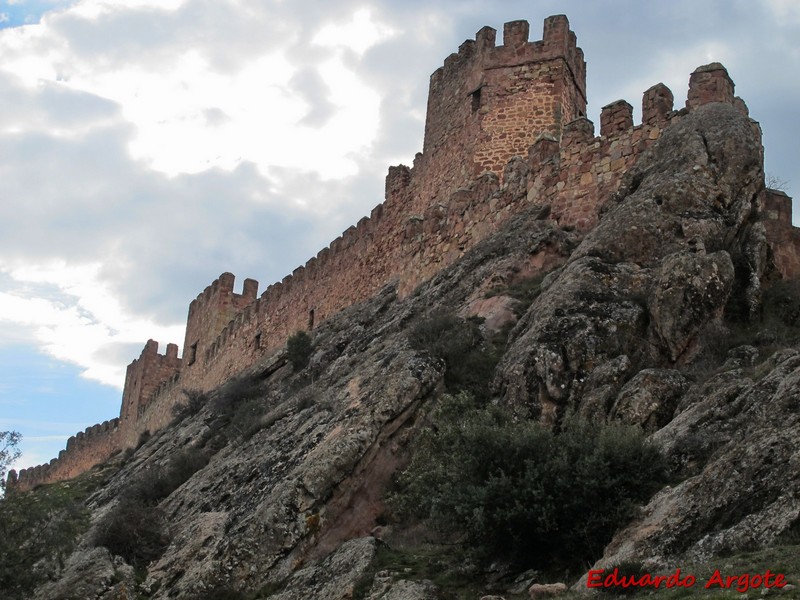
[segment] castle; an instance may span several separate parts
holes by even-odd
[[[641,125],[633,125],[632,106],[621,99],[601,109],[599,137],[586,116],[585,60],[565,15],[546,18],[541,41],[529,41],[529,24],[524,20],[504,24],[502,45],[496,45],[496,30],[486,26],[459,47],[430,78],[423,152],[416,155],[412,169],[403,165],[388,168],[384,202],[294,272],[258,295],[258,281],[245,279],[241,293],[234,292],[234,275],[224,273],[190,303],[181,359],[176,344],[167,344],[165,355],[158,354],[158,342],[148,341],[139,357],[128,366],[119,418],[86,429],[68,440],[66,449],[48,464],[8,474],[8,490],[26,490],[38,484],[72,478],[122,449],[135,446],[142,432],[164,428],[173,418],[173,407],[183,400],[182,389],[211,390],[247,368],[267,362],[296,330],[310,330],[335,313],[373,296],[388,283],[394,283],[401,299],[503,225],[513,215],[535,204],[550,206],[550,218],[559,225],[588,232],[598,221],[601,205],[617,190],[622,176],[670,124],[704,103],[724,101],[747,113],[745,103],[734,95],[734,85],[723,66],[713,62],[692,72],[685,107],[674,111],[672,91],[660,83],[643,92]],[[791,199],[781,192],[766,189],[761,198],[762,217],[777,268],[786,277],[800,276],[800,229],[791,225]],[[496,193],[506,185],[524,186],[524,193],[513,195]]]

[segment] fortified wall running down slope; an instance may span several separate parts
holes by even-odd
[[[343,309],[372,297],[392,281],[403,298],[531,204],[549,204],[551,219],[559,226],[587,232],[597,224],[603,204],[616,193],[623,175],[666,129],[698,106],[713,102],[728,103],[747,115],[745,103],[734,95],[734,84],[723,66],[714,62],[692,72],[685,107],[675,111],[672,91],[660,83],[643,92],[641,124],[633,125],[632,106],[621,99],[602,108],[599,137],[586,115],[585,60],[565,15],[546,18],[541,41],[530,42],[527,21],[505,23],[502,44],[497,46],[495,29],[484,27],[431,75],[423,151],[416,156],[412,168],[402,165],[388,168],[384,202],[294,272],[258,295],[258,281],[245,279],[241,293],[234,293],[234,275],[224,272],[189,305],[182,359],[175,344],[168,344],[165,355],[158,354],[158,343],[151,339],[127,370],[120,417],[77,434],[50,464],[9,474],[8,489],[25,490],[38,484],[71,478],[108,458],[112,453],[135,445],[143,432],[157,430],[169,423],[185,389],[209,391],[247,369],[271,362],[293,332],[310,329]],[[786,277],[800,275],[800,230],[791,224],[791,199],[780,191],[765,190],[760,198],[762,217],[777,270]],[[511,186],[524,188],[513,194],[496,193]]]

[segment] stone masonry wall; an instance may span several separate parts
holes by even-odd
[[[267,356],[296,331],[308,329],[347,306],[372,296],[390,281],[396,281],[401,298],[493,232],[512,215],[534,204],[550,204],[552,217],[562,225],[588,230],[597,223],[600,207],[618,188],[622,175],[659,136],[662,130],[689,110],[672,111],[672,93],[661,83],[643,93],[643,124],[633,126],[631,105],[621,100],[602,109],[600,136],[594,136],[594,125],[583,117],[564,126],[562,144],[546,133],[528,150],[526,159],[512,159],[501,179],[489,170],[442,201],[435,201],[419,214],[411,211],[427,181],[419,178],[417,168],[391,167],[386,180],[386,201],[305,264],[255,298],[254,293],[233,294],[233,275],[223,274],[220,278],[228,295],[251,301],[235,315],[209,345],[197,347],[197,370],[181,373],[180,385],[209,391]],[[180,399],[174,387],[166,390],[163,399],[151,404],[163,407]],[[745,106],[732,95],[732,86],[727,96],[714,96],[715,100]],[[169,412],[146,420],[147,427],[152,428],[169,416]],[[723,67],[703,67],[697,72],[712,73]],[[248,279],[250,290],[258,284]],[[692,90],[699,85],[693,76]]]
[[[9,490],[28,490],[40,484],[70,479],[84,472],[93,466],[107,460],[111,455],[120,450],[119,437],[119,419],[116,418],[87,428],[84,432],[80,432],[68,440],[66,448],[60,452],[58,458],[51,459],[50,463],[22,470],[18,474],[12,470],[9,474],[7,485]]]
[[[543,42],[528,43],[526,22],[506,23],[503,46],[494,48],[494,30],[482,28],[475,41],[468,41],[432,76],[424,154],[418,154],[413,167],[389,167],[384,201],[301,267],[257,296],[258,281],[245,279],[241,295],[234,292],[235,276],[225,272],[190,304],[182,360],[177,358],[177,347],[170,343],[164,356],[157,354],[158,344],[151,340],[128,369],[120,419],[78,435],[55,463],[8,476],[13,488],[26,490],[38,483],[71,477],[107,458],[117,450],[135,445],[142,432],[162,428],[172,420],[174,405],[183,401],[182,389],[211,390],[241,372],[268,359],[297,330],[309,330],[346,307],[374,296],[384,286],[393,282],[402,298],[492,233],[515,214],[534,205],[549,206],[551,218],[563,226],[588,231],[598,222],[602,206],[616,191],[625,172],[671,123],[705,102],[728,102],[746,111],[744,103],[733,95],[734,86],[723,66],[716,63],[698,68],[691,76],[686,109],[673,111],[673,94],[661,83],[644,92],[641,124],[633,125],[631,105],[621,100],[602,108],[599,137],[585,114],[584,60],[564,17],[550,17],[546,22]],[[766,226],[778,266],[788,276],[800,274],[800,229],[791,226],[791,200],[772,190],[763,199]],[[478,106],[471,105],[480,83]]]
[[[800,277],[800,228],[792,226],[792,199],[782,191],[767,189],[762,199],[762,213],[768,239],[771,243],[775,263],[781,273],[787,278]]]
[[[158,388],[178,375],[181,369],[182,361],[178,356],[178,348],[176,344],[168,344],[165,356],[158,354],[158,342],[150,339],[145,346],[139,358],[135,360],[128,366],[123,392],[121,413],[120,417],[123,423],[135,421],[144,413],[151,398]]]

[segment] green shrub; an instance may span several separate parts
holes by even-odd
[[[22,438],[21,433],[14,431],[2,431],[0,434],[0,498],[4,492],[6,483],[7,469],[22,454],[18,447]]]
[[[308,365],[312,351],[312,343],[310,335],[304,331],[298,331],[290,336],[287,341],[287,358],[293,367],[294,371],[300,371]]]
[[[552,271],[538,273],[532,276],[513,279],[509,284],[501,284],[494,287],[487,292],[486,298],[501,295],[507,296],[513,299],[512,309],[517,317],[521,317],[540,294],[542,290],[542,284],[544,280]]]
[[[651,569],[646,568],[640,561],[624,561],[616,565],[611,566],[606,569],[606,573],[616,568],[618,571],[620,579],[633,577],[639,579],[650,573]],[[619,586],[611,586],[609,587],[601,587],[596,589],[602,594],[613,596],[632,596],[642,591],[640,587],[634,586],[627,587]],[[664,589],[663,583],[661,588]]]
[[[270,406],[268,395],[262,380],[256,376],[250,375],[243,375],[230,380],[211,394],[210,405],[210,410],[215,419],[210,425],[209,432],[204,443],[211,449],[215,451],[229,442],[239,439],[247,439],[263,427],[262,418]]]
[[[177,421],[196,415],[208,401],[208,394],[195,389],[183,389],[182,392],[186,398],[186,401],[173,406],[173,415]]]
[[[432,417],[432,425],[420,434],[410,466],[399,478],[399,491],[389,499],[400,518],[424,518],[446,535],[464,536],[480,557],[505,557],[522,565],[545,567],[590,563],[599,557],[615,531],[634,516],[637,505],[647,499],[666,480],[666,463],[656,449],[645,444],[641,430],[615,425],[590,424],[573,417],[566,419],[560,432],[554,432],[532,421],[516,421],[509,412],[494,406],[479,408],[468,394],[445,398]]]
[[[800,278],[777,281],[765,289],[762,300],[762,315],[764,322],[773,323],[792,329],[796,336],[800,327]]]
[[[195,448],[187,448],[175,454],[165,467],[147,470],[129,487],[127,492],[129,496],[135,499],[141,504],[148,506],[153,506],[173,492],[198,471],[207,465],[210,459],[204,452]]]
[[[238,439],[248,440],[259,431],[270,426],[288,414],[285,408],[281,410],[268,411],[269,406],[264,398],[253,398],[242,403],[236,407],[236,411],[230,416],[224,432],[229,442]]]
[[[246,600],[247,596],[242,592],[240,592],[229,586],[221,584],[209,588],[201,592],[194,592],[187,597],[187,600]]]
[[[419,322],[410,330],[408,337],[410,345],[416,350],[426,352],[433,357],[442,360],[445,365],[444,383],[449,392],[467,391],[481,399],[488,397],[490,381],[500,356],[498,348],[484,341],[480,328],[481,319],[463,319],[444,311],[434,312],[430,317]]]
[[[201,592],[197,592],[190,595],[188,600],[246,600],[247,596],[243,593],[236,590],[228,586],[222,585],[218,585]]]
[[[159,558],[170,541],[163,515],[157,507],[158,502],[168,496],[208,463],[209,459],[205,453],[195,448],[187,448],[177,453],[164,468],[149,469],[122,492],[120,501],[104,517],[98,524],[93,541],[95,546],[104,546],[113,554],[120,556],[137,569],[144,568],[150,562]]]
[[[0,500],[0,588],[3,600],[24,600],[32,597],[33,589],[48,579],[55,577],[74,547],[77,538],[89,527],[89,514],[84,503],[87,496],[95,489],[89,477],[82,477],[65,484],[59,483],[40,486],[32,491],[10,493]]]
[[[216,417],[229,417],[239,410],[240,406],[259,397],[262,393],[259,379],[252,376],[244,375],[230,379],[213,393],[210,403],[211,411]]]
[[[95,546],[104,546],[113,554],[121,557],[128,563],[138,569],[146,567],[148,563],[159,558],[169,543],[169,538],[166,534],[163,515],[158,509],[141,502],[139,498],[129,497],[121,500],[98,524],[94,539]]]
[[[148,430],[144,430],[140,435],[138,439],[137,444],[135,449],[137,450],[145,444],[152,438],[152,433]]]

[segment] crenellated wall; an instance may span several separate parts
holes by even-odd
[[[533,205],[550,206],[550,218],[562,226],[587,231],[596,225],[602,205],[618,190],[623,175],[660,136],[663,130],[692,110],[708,102],[726,102],[747,113],[745,103],[734,96],[734,85],[725,68],[715,62],[692,72],[685,109],[673,110],[673,93],[661,83],[643,92],[641,124],[633,125],[632,106],[621,99],[602,108],[599,136],[585,114],[585,62],[565,16],[547,18],[542,41],[528,42],[528,23],[519,20],[505,24],[503,46],[495,46],[495,31],[487,27],[465,43],[432,75],[423,153],[417,155],[413,167],[391,166],[387,174],[384,201],[303,265],[258,295],[258,281],[245,279],[241,295],[234,292],[235,276],[225,272],[190,303],[182,359],[178,358],[176,345],[168,344],[165,356],[158,354],[158,343],[150,339],[139,357],[128,367],[120,417],[91,433],[79,434],[52,464],[9,475],[10,489],[28,489],[36,484],[70,477],[108,458],[114,451],[135,445],[142,432],[162,428],[173,419],[173,406],[183,401],[183,389],[210,390],[270,356],[294,331],[311,329],[348,306],[373,296],[388,283],[395,282],[401,299],[502,226],[512,216]],[[776,263],[785,276],[800,276],[800,230],[791,224],[791,198],[769,189],[762,199],[763,216]]]
[[[9,490],[28,490],[40,484],[69,479],[108,459],[112,454],[120,449],[119,442],[119,419],[115,418],[97,425],[92,426],[70,438],[67,443],[66,449],[60,452],[58,458],[51,459],[50,463],[22,470],[18,474],[12,470],[9,474],[7,485]]]
[[[192,301],[189,307],[184,345],[184,368],[189,377],[200,372],[210,347],[230,321],[257,298],[258,282],[249,278],[244,281],[242,295],[233,292],[235,277],[230,273],[224,273]]]

